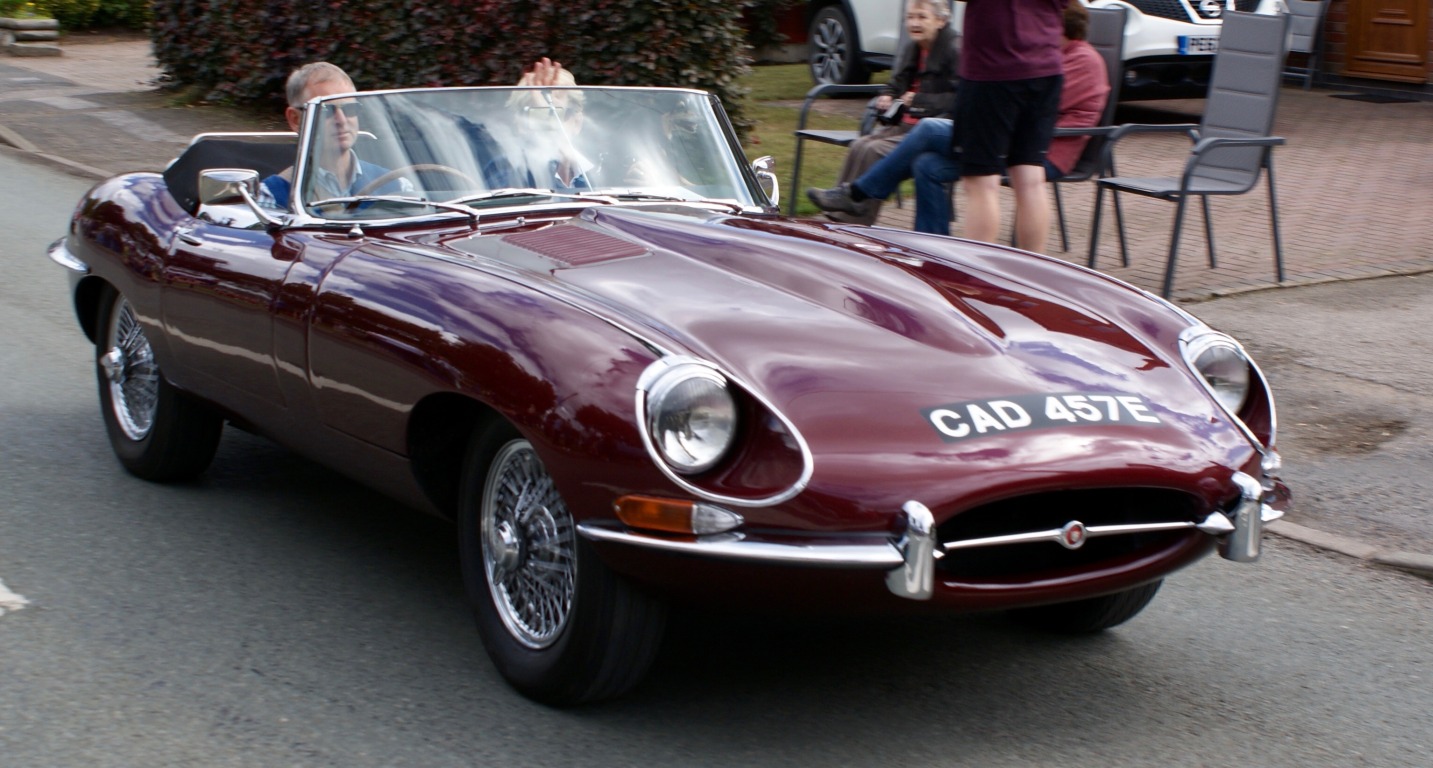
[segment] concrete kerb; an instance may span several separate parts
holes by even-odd
[[[0,142],[25,152],[31,153],[35,153],[39,152],[38,147],[15,131],[0,123]]]
[[[89,178],[95,181],[101,181],[113,175],[109,172],[45,152],[23,137],[0,123],[0,144],[6,145],[24,154],[28,157],[66,172]]]
[[[1396,569],[1433,580],[1433,555],[1383,549],[1352,538],[1306,527],[1281,519],[1266,526],[1266,530],[1275,535],[1323,550],[1358,559],[1377,566]],[[111,177],[112,173],[49,152],[5,125],[0,124],[0,144],[7,145],[33,159],[61,170],[98,181]],[[1271,286],[1233,287],[1212,291],[1207,296],[1188,299],[1192,303],[1227,296],[1345,281],[1335,277],[1317,277]],[[136,73],[136,77],[143,77],[145,73]],[[10,63],[23,66],[19,61]]]
[[[1321,549],[1361,560],[1377,565],[1405,571],[1433,580],[1433,556],[1407,552],[1385,550],[1351,538],[1314,529],[1283,520],[1279,520],[1266,525],[1265,530],[1276,535]]]

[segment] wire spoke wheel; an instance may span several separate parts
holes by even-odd
[[[528,441],[516,440],[504,445],[495,458],[483,495],[481,525],[483,564],[498,615],[516,641],[531,649],[547,648],[560,636],[571,614],[576,587],[576,542],[574,521]]]
[[[141,327],[129,302],[122,297],[114,304],[105,345],[107,349],[99,358],[99,364],[108,383],[112,411],[120,428],[129,439],[137,441],[145,439],[153,427],[159,400],[160,379],[152,348]]]
[[[202,473],[215,456],[224,423],[222,415],[169,384],[140,319],[141,314],[127,297],[108,287],[101,294],[97,315],[100,328],[96,336],[96,371],[101,412],[112,449],[125,469],[138,477],[159,482],[190,479]]]
[[[655,657],[665,623],[666,607],[659,599],[643,593],[605,565],[591,544],[578,535],[576,520],[533,444],[510,424],[498,420],[475,429],[466,451],[458,514],[459,546],[465,585],[483,643],[498,672],[517,690],[533,700],[556,706],[567,706],[617,696],[637,684]]]

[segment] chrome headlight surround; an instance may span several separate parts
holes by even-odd
[[[1181,332],[1179,340],[1180,351],[1189,367],[1222,409],[1226,411],[1245,434],[1260,447],[1267,460],[1278,461],[1272,450],[1277,434],[1277,417],[1273,395],[1266,378],[1257,364],[1236,340],[1191,318],[1195,324]],[[1230,374],[1231,369],[1237,369],[1238,373]]]
[[[1198,375],[1208,391],[1229,414],[1237,416],[1247,402],[1255,381],[1259,378],[1252,361],[1239,343],[1231,337],[1206,326],[1198,325],[1184,330],[1180,336],[1180,349],[1186,363]]]
[[[663,463],[679,474],[694,475],[712,468],[725,456],[735,441],[738,420],[736,403],[725,377],[713,367],[694,360],[673,362],[659,369],[649,368],[638,383],[641,399],[639,416],[645,429],[645,439]]]
[[[645,448],[659,470],[679,487],[699,498],[736,507],[752,508],[770,506],[789,500],[805,489],[814,471],[814,463],[810,448],[796,427],[767,400],[748,388],[742,387],[712,363],[690,356],[668,355],[653,361],[639,377],[635,392],[636,424]],[[780,422],[793,441],[800,457],[801,469],[793,484],[764,497],[745,497],[715,492],[696,483],[695,475],[718,465],[736,446],[739,424],[733,424],[728,441],[715,456],[703,461],[683,464],[679,453],[675,463],[662,443],[660,426],[662,402],[677,403],[667,398],[681,395],[677,387],[687,381],[721,383],[722,392],[733,401],[736,418],[741,418],[737,392]],[[684,447],[680,452],[692,453]]]

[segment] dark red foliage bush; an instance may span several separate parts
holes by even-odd
[[[316,2],[285,0],[155,0],[151,27],[156,58],[173,84],[205,88],[211,99],[238,103],[271,102],[276,110],[283,104],[283,82],[291,70],[310,61],[327,60],[347,70],[361,89],[514,83],[527,65],[544,55],[563,63],[582,84],[683,86],[704,89],[719,95],[738,130],[746,131],[737,79],[748,72],[749,57],[740,18],[746,0],[539,0],[331,0]]]

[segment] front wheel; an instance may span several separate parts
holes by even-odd
[[[102,414],[113,451],[125,469],[136,476],[151,481],[187,480],[201,474],[210,464],[216,452],[224,423],[221,416],[169,384],[155,359],[151,345],[130,302],[116,290],[107,290],[100,303],[101,326],[96,345],[96,368]]]
[[[1085,634],[1097,632],[1119,625],[1131,619],[1146,607],[1152,600],[1162,584],[1161,580],[1118,593],[1084,600],[1015,610],[1010,613],[1011,618],[1022,625],[1041,630],[1069,634]]]
[[[470,442],[465,461],[459,521],[460,553],[465,584],[484,646],[500,674],[523,695],[546,704],[564,706],[617,696],[640,681],[655,656],[665,623],[665,606],[610,571],[577,533],[575,521],[532,446],[506,423],[480,430]]]

